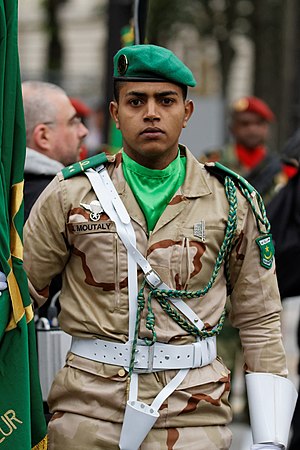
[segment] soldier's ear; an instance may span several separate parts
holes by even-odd
[[[194,110],[194,104],[192,100],[186,100],[185,103],[185,112],[184,119],[182,127],[185,128],[187,124],[187,123],[191,116]]]
[[[111,101],[109,107],[110,114],[116,125],[117,130],[118,129],[120,128],[118,114],[118,103],[115,101]]]

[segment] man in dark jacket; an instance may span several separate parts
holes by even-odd
[[[300,173],[299,169],[300,157],[300,129],[298,129],[284,145],[281,155],[282,159],[289,169],[292,176],[287,184],[272,200],[269,204],[267,210],[268,215],[271,225],[272,233],[275,246],[276,268],[278,283],[282,300],[289,297],[299,297],[300,293],[299,263],[300,261]],[[289,450],[298,450],[300,447],[300,401],[298,398],[292,424],[293,432]],[[299,318],[297,333],[297,339],[298,349],[300,349],[300,320]],[[300,376],[300,360],[298,363],[298,373]]]
[[[64,90],[54,84],[37,81],[27,81],[22,84],[23,99],[26,127],[26,141],[27,147],[24,173],[25,187],[24,193],[25,213],[25,221],[33,205],[46,186],[63,167],[78,161],[82,142],[88,131],[82,122],[76,110]]]
[[[56,85],[50,83],[38,81],[27,81],[22,84],[23,101],[26,129],[26,155],[24,171],[24,220],[26,221],[33,205],[46,187],[60,170],[73,163],[79,161],[82,142],[88,131],[81,120],[81,115],[63,89]],[[39,318],[47,318],[54,327],[58,325],[53,319],[57,317],[58,301],[54,310],[50,308],[52,299],[61,290],[61,276],[57,275],[53,280],[50,287],[48,300],[38,313]],[[47,422],[49,419],[48,408],[45,401],[44,405]],[[41,375],[42,387],[45,381]]]

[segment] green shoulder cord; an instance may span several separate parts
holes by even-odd
[[[257,210],[254,204],[253,197],[247,188],[245,188],[241,183],[237,183],[242,193],[246,199],[249,203],[253,211],[254,215],[256,219],[257,227],[260,233],[263,234],[268,234],[270,231],[270,224],[266,214],[264,203],[260,194],[256,191],[255,190],[258,205],[259,209],[259,213]],[[261,230],[261,224],[264,226],[265,230]]]
[[[268,234],[270,231],[270,224],[267,218],[264,203],[261,196],[255,188],[244,178],[233,171],[224,166],[218,162],[213,163],[209,163],[205,164],[205,168],[214,175],[222,182],[224,183],[224,177],[229,175],[233,179],[243,195],[246,199],[250,205],[255,216],[258,229],[261,234]],[[259,212],[254,203],[254,197],[258,198],[257,199],[258,206]],[[265,228],[265,230],[260,229],[262,224]]]
[[[177,309],[171,306],[169,298],[175,298],[188,299],[204,297],[214,284],[223,262],[225,263],[225,272],[228,283],[229,278],[228,263],[230,253],[234,243],[235,234],[237,226],[237,196],[235,183],[230,176],[225,176],[224,185],[226,195],[229,205],[228,219],[224,239],[219,251],[211,277],[206,286],[202,289],[196,291],[176,290],[163,290],[155,289],[147,284],[149,291],[147,303],[148,309],[148,313],[146,319],[146,327],[152,332],[152,339],[144,338],[146,345],[150,346],[154,344],[157,338],[155,330],[155,318],[151,304],[153,298],[155,298],[166,313],[183,329],[195,337],[203,339],[219,334],[223,326],[226,313],[225,308],[216,326],[210,330],[204,329],[200,330],[183,316]],[[145,297],[144,292],[146,284],[145,279],[138,294],[138,304],[135,331],[135,335],[132,347],[131,360],[129,370],[129,375],[131,375],[134,367],[135,354],[140,324],[141,314],[145,305]]]

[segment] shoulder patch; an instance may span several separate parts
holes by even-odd
[[[211,173],[217,177],[223,182],[226,176],[230,176],[234,181],[237,181],[245,187],[249,192],[251,195],[253,192],[257,192],[255,188],[244,178],[235,172],[219,163],[220,162],[209,162],[204,164],[205,167],[207,171]]]
[[[66,179],[70,178],[90,168],[96,167],[102,164],[104,164],[108,162],[109,158],[104,152],[101,153],[86,159],[82,161],[80,161],[62,169],[63,178]]]
[[[261,266],[267,269],[271,269],[274,257],[274,247],[271,234],[266,234],[256,239],[256,242],[259,248],[260,252],[260,260]]]

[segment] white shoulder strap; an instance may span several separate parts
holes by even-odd
[[[134,247],[136,243],[136,237],[133,228],[131,224],[129,215],[116,191],[106,184],[101,176],[101,179],[98,172],[90,169],[85,172],[91,184],[100,203],[107,215],[115,222],[118,234],[125,246],[124,240]],[[131,252],[128,251],[127,255],[128,265],[128,284],[129,306],[129,334],[128,338],[129,342],[132,342],[134,338],[137,309],[138,283],[137,285],[137,264]],[[120,212],[117,215],[115,207]],[[102,166],[106,173],[106,169]],[[107,173],[108,179],[110,179]],[[111,184],[113,186],[112,181]]]

